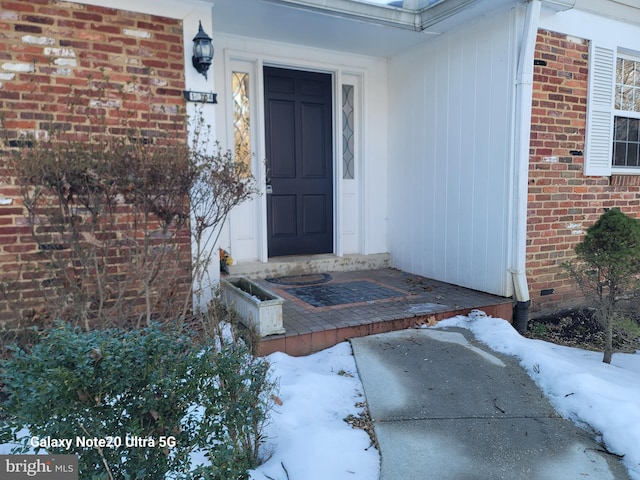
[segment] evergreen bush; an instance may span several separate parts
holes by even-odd
[[[580,287],[584,295],[594,305],[596,317],[605,329],[605,344],[603,362],[611,363],[612,351],[613,322],[620,309],[620,301],[636,295],[639,286],[640,264],[640,221],[623,213],[616,209],[609,209],[589,228],[583,240],[575,248],[577,261],[565,265]]]
[[[45,448],[49,454],[77,454],[79,458],[79,474],[81,479],[128,479],[201,478],[224,480],[249,478],[247,471],[258,464],[258,451],[274,385],[268,380],[268,362],[252,356],[242,342],[232,340],[221,343],[217,340],[198,347],[193,337],[168,324],[164,327],[154,324],[142,329],[127,331],[119,329],[85,331],[59,322],[29,351],[15,347],[12,357],[1,362],[0,377],[6,399],[2,406],[5,423],[1,440],[12,440],[24,445],[19,451],[28,450],[34,437],[71,440],[69,450],[63,446]],[[193,454],[209,459],[209,465],[194,465]],[[88,439],[105,441],[102,445],[84,443]]]

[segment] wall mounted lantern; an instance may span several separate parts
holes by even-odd
[[[207,80],[207,72],[213,60],[214,50],[212,43],[212,39],[205,33],[200,22],[199,23],[199,30],[197,34],[193,39],[194,44],[193,47],[193,51],[192,62],[194,67],[197,71],[205,76]]]

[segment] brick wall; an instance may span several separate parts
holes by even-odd
[[[594,223],[606,208],[617,207],[627,214],[638,216],[640,201],[640,183],[637,176],[587,177],[583,175],[588,76],[589,41],[553,32],[541,30],[538,34],[535,54],[536,64],[544,61],[547,65],[535,65],[534,72],[528,202],[527,245],[527,273],[534,314],[559,308],[577,301],[579,293],[560,265],[574,257],[574,246],[581,241],[587,228]]]
[[[184,67],[182,25],[178,20],[56,0],[0,0],[0,118],[3,134],[0,157],[0,280],[19,286],[19,294],[13,292],[12,301],[19,295],[22,305],[42,301],[42,292],[33,288],[34,273],[26,270],[23,266],[38,258],[39,250],[31,235],[15,180],[10,177],[7,160],[16,139],[24,134],[44,137],[50,121],[79,134],[89,132],[92,128],[88,118],[68,109],[69,97],[88,97],[99,88],[105,88],[107,101],[97,104],[88,103],[116,123],[117,112],[126,111],[132,123],[144,129],[150,135],[181,125],[185,129],[183,91],[184,85]],[[15,311],[17,303],[0,298],[0,324],[15,321],[22,312]],[[182,241],[187,249],[189,238],[185,237]]]

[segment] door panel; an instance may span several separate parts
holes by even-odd
[[[304,217],[303,222],[305,234],[322,234],[326,233],[326,222],[327,216],[326,205],[327,201],[325,195],[303,195],[303,205]]]
[[[271,149],[269,157],[269,171],[271,178],[296,178],[295,133],[294,110],[295,106],[293,102],[273,101],[270,105],[270,114],[268,120],[268,124],[277,124],[277,128],[272,129],[271,145]]]
[[[302,176],[305,178],[326,178],[326,154],[323,135],[319,135],[307,135],[302,138]],[[323,117],[325,109],[323,105],[317,105],[301,104],[301,112],[302,128],[304,132],[316,132],[321,133],[326,121]]]
[[[296,199],[296,195],[278,195],[276,196],[271,196],[273,213],[272,224],[272,233],[274,237],[293,237],[297,235],[297,229],[296,220],[297,216]]]
[[[333,219],[332,98],[331,75],[266,67],[264,71],[266,128],[267,174],[271,193],[267,194],[268,238],[268,255],[272,256],[329,253],[333,251]]]

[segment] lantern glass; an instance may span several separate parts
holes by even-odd
[[[199,56],[202,58],[211,59],[213,56],[213,49],[211,44],[210,41],[202,41],[199,45],[199,49],[200,51]]]

